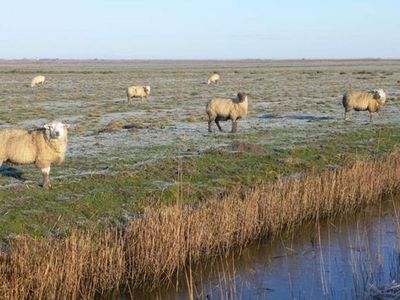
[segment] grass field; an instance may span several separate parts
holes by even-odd
[[[63,236],[75,227],[81,228],[124,225],[143,211],[145,207],[177,203],[196,203],[216,196],[222,197],[234,190],[245,191],[255,184],[307,171],[319,171],[398,150],[399,142],[400,61],[278,61],[202,62],[0,62],[0,127],[17,127],[33,128],[53,119],[68,121],[72,126],[69,135],[69,145],[65,164],[52,169],[53,188],[47,191],[38,185],[42,175],[32,166],[3,166],[0,170],[0,238],[6,240],[20,234],[43,236]],[[239,90],[249,93],[249,117],[239,121],[238,134],[207,132],[205,105],[212,96],[235,96]],[[368,112],[353,112],[350,122],[344,123],[341,96],[350,87],[355,90],[386,89],[387,104],[371,124],[367,124]],[[152,93],[148,101],[137,100],[131,105],[126,104],[125,87],[133,85],[150,85]],[[38,73],[47,77],[45,85],[32,91],[29,85],[32,77]],[[221,76],[220,84],[209,86],[205,84],[208,75],[217,70]],[[230,123],[222,126],[229,132]]]

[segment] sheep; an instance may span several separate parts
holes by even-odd
[[[45,76],[39,75],[40,76],[36,76],[32,79],[31,84],[31,86],[32,88],[39,85],[43,85],[45,81]]]
[[[220,79],[220,75],[216,73],[215,73],[210,76],[209,77],[207,81],[207,84],[210,85],[212,83],[218,83],[218,82]]]
[[[232,127],[231,132],[234,133],[237,131],[237,120],[247,115],[248,111],[248,98],[246,94],[242,92],[237,93],[237,98],[232,99],[230,98],[214,98],[210,100],[206,107],[206,111],[208,115],[208,131],[212,133],[211,125],[214,120],[220,131],[223,131],[218,121],[232,120]]]
[[[380,89],[367,92],[348,92],[343,95],[342,103],[345,110],[344,116],[344,120],[348,120],[349,112],[353,109],[357,111],[364,111],[369,110],[370,122],[372,122],[372,114],[380,110],[385,104],[386,99],[386,95],[383,89]]]
[[[67,144],[67,130],[70,126],[61,122],[54,121],[46,124],[41,128],[30,131],[19,129],[6,128],[0,130],[0,166],[5,162],[10,162],[16,164],[35,164],[36,167],[41,170],[43,177],[43,187],[50,188],[51,186],[49,177],[51,164],[59,165],[64,161]]]
[[[128,103],[130,103],[132,98],[138,98],[140,97],[143,101],[143,98],[148,98],[148,97],[150,94],[150,86],[131,86],[129,87],[128,87],[126,92],[127,92]]]

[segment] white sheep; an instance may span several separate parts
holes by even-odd
[[[215,73],[210,76],[209,77],[207,81],[207,84],[210,85],[212,83],[218,83],[218,82],[220,79],[220,75],[216,73]]]
[[[239,92],[236,98],[214,98],[208,103],[206,107],[206,111],[208,115],[208,131],[212,133],[212,127],[211,129],[212,122],[215,122],[221,132],[222,130],[219,121],[232,120],[232,128],[231,132],[233,133],[237,131],[237,120],[247,115],[248,111],[248,98],[245,93]]]
[[[132,86],[128,87],[126,92],[127,92],[128,103],[130,103],[132,98],[141,98],[143,101],[143,98],[148,98],[148,97],[150,94],[150,86]]]
[[[372,114],[380,110],[385,104],[386,99],[386,95],[383,89],[374,90],[369,92],[348,92],[343,95],[342,103],[345,109],[344,118],[345,120],[349,120],[348,115],[353,109],[357,111],[369,111],[370,121],[372,123]]]
[[[67,144],[67,130],[70,125],[55,121],[45,125],[41,128],[35,130],[29,131],[21,129],[13,129],[9,128],[0,130],[0,167],[4,161],[18,164],[34,164],[43,173],[43,187],[51,187],[49,176],[51,164],[59,165],[64,161]]]
[[[45,81],[45,76],[39,75],[40,76],[36,76],[32,79],[31,84],[31,86],[32,88],[36,86],[43,85]]]

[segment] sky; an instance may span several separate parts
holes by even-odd
[[[301,1],[289,0],[249,0],[245,1],[231,0],[197,0],[164,0],[71,0],[67,1],[51,0],[32,1],[15,0],[2,2],[0,10],[0,59],[31,59],[48,58],[71,59],[271,59],[283,59],[400,58],[400,1],[396,0],[305,0]]]

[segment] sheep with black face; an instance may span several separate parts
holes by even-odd
[[[212,133],[212,123],[215,122],[219,130],[222,131],[219,121],[223,121],[232,120],[232,128],[231,132],[233,133],[237,131],[237,120],[238,120],[246,116],[248,112],[248,98],[246,94],[242,92],[239,92],[236,98],[214,98],[207,104],[206,108],[206,112],[208,116],[208,131]]]

